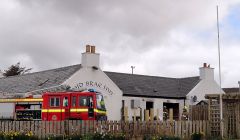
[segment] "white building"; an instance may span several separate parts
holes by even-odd
[[[214,80],[214,73],[213,68],[208,67],[206,64],[200,69],[200,76],[183,78],[173,78],[153,76],[140,75],[110,72],[103,72],[99,66],[99,61],[100,55],[95,52],[95,47],[87,45],[86,52],[82,53],[82,62],[81,64],[49,70],[4,78],[0,78],[0,91],[6,95],[35,94],[40,94],[45,91],[60,90],[67,86],[80,89],[94,89],[101,92],[104,95],[108,118],[110,120],[120,120],[122,112],[121,111],[124,106],[128,108],[128,116],[131,121],[134,111],[137,117],[143,116],[143,110],[145,109],[154,108],[154,115],[163,117],[163,106],[174,109],[174,118],[179,119],[182,109],[184,105],[194,104],[204,99],[204,94],[217,93],[224,93]],[[1,105],[0,110],[2,110]]]
[[[137,116],[144,116],[143,110],[146,109],[154,108],[154,114],[158,116],[163,117],[163,106],[167,106],[167,110],[168,109],[173,107],[174,119],[179,119],[181,114],[182,114],[182,110],[184,106],[194,105],[202,100],[206,100],[204,99],[205,94],[220,93],[225,93],[219,86],[214,79],[214,69],[209,66],[204,62],[203,67],[199,68],[200,76],[183,78],[174,78],[160,77],[140,75],[123,74],[119,74],[119,80],[117,77],[115,82],[123,91],[123,98],[125,106],[129,107],[129,119],[131,119],[134,113],[134,109]],[[110,74],[109,76],[114,80],[115,78]],[[133,107],[135,102],[138,107]],[[123,82],[124,80],[129,82],[125,83]]]
[[[4,77],[3,76],[3,73],[0,69],[0,78]]]

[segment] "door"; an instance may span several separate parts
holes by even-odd
[[[81,95],[78,97],[79,101],[79,105],[77,111],[77,112],[79,115],[79,117],[77,118],[84,120],[93,120],[94,118],[94,109],[93,96],[91,95]]]
[[[94,110],[93,97],[92,96],[88,96],[88,103],[89,101],[88,108],[88,118],[90,119],[94,119]]]
[[[61,98],[60,96],[48,96],[49,98],[49,105],[48,105],[46,113],[47,113],[47,117],[48,119],[46,120],[53,121],[57,121],[62,119],[61,110],[61,106],[60,102]]]
[[[163,106],[163,114],[165,114],[167,115],[163,117],[166,119],[169,119],[169,115],[171,115],[169,113],[170,109],[173,109],[173,120],[179,120],[179,115],[180,117],[179,110],[179,103],[165,103],[164,101]]]
[[[61,109],[62,118],[63,120],[70,119],[70,108],[69,110],[70,104],[69,106],[70,100],[70,96],[68,95],[63,95],[62,98],[62,111]]]
[[[153,101],[146,101],[146,110],[150,111],[149,112],[149,117],[151,117],[151,115],[150,110],[154,108],[154,104]],[[153,117],[154,117],[154,116],[153,115]],[[146,121],[146,118],[145,119]]]
[[[77,109],[78,109],[77,99],[77,95],[72,94],[71,99],[71,103],[70,114],[70,118],[73,119],[79,119],[80,115],[80,111],[79,113]]]

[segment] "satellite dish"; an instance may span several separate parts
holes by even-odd
[[[197,102],[197,96],[194,95],[192,98],[192,100],[193,102]]]

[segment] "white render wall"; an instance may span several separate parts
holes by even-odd
[[[142,108],[142,116],[144,119],[144,111],[146,108],[146,102],[149,101],[153,102],[154,112],[154,116],[157,116],[157,110],[159,110],[159,115],[161,120],[163,116],[163,103],[179,103],[179,119],[182,112],[182,110],[184,106],[184,100],[170,99],[153,98],[139,97],[133,97],[123,96],[123,100],[125,101],[125,107],[128,107],[128,114],[129,118],[127,119],[131,120],[133,119],[134,111],[135,110],[131,108],[131,100],[140,100],[140,108]],[[139,109],[135,109],[136,115],[136,116],[140,116],[140,109],[138,108]]]
[[[2,70],[1,72],[0,70],[0,78],[4,77],[3,74]]]
[[[15,104],[16,103],[0,103],[0,118],[4,118],[11,119],[9,118],[13,119],[14,118]]]
[[[192,105],[193,105],[201,101],[201,100],[205,100],[205,95],[208,94],[223,94],[225,93],[217,83],[214,79],[214,68],[211,68],[210,65],[207,67],[203,65],[203,67],[200,67],[199,70],[200,80],[201,80],[187,95],[187,104]],[[196,96],[197,98],[197,102],[193,102],[192,97],[193,97]]]
[[[72,87],[72,88],[85,89],[94,89],[102,93],[104,97],[106,107],[107,111],[108,120],[121,120],[122,92],[116,85],[101,69],[95,70],[91,67],[83,67],[69,78],[69,79],[65,81],[62,85],[68,85]]]
[[[206,94],[217,94],[221,93],[224,94],[224,92],[216,82],[215,80],[208,80],[204,79],[200,81],[187,95],[187,102],[190,106],[191,105],[195,104],[201,101],[202,100],[206,100],[205,97]],[[197,102],[195,103],[193,103],[191,99],[193,96],[197,96]]]

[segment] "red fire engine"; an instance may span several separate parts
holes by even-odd
[[[42,120],[46,120],[50,121],[52,120],[56,121],[69,119],[90,120],[106,120],[106,111],[104,103],[102,94],[95,92],[58,92],[54,93],[52,92],[48,92],[50,93],[45,93],[43,94],[42,115]]]
[[[105,106],[102,94],[91,90],[86,92],[75,91],[59,92],[49,92],[43,93],[42,98],[35,98],[29,97],[31,98],[9,99],[0,99],[0,103],[10,106],[13,110],[10,109],[9,112],[14,112],[8,114],[12,114],[6,117],[12,118],[16,120],[38,120],[57,121],[69,119],[80,120],[106,120],[107,118]]]

